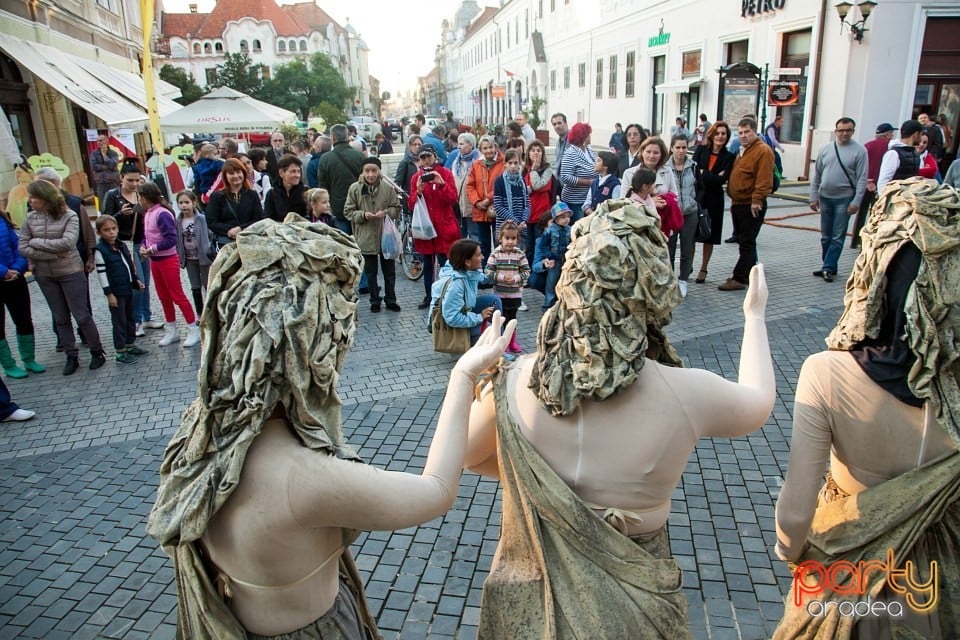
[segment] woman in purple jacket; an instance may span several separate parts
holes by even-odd
[[[183,347],[193,347],[199,343],[200,335],[196,317],[189,301],[182,288],[180,276],[180,265],[177,250],[177,241],[176,220],[173,214],[162,202],[163,198],[159,187],[153,183],[145,183],[138,188],[140,203],[144,210],[144,241],[140,249],[141,256],[150,258],[151,272],[159,300],[163,308],[166,323],[165,332],[158,344],[162,346],[167,346],[179,340],[176,325],[175,306],[179,308],[189,328]]]

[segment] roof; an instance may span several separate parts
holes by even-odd
[[[465,39],[471,36],[494,17],[499,10],[497,7],[486,7],[470,25],[466,30],[464,36]]]
[[[336,32],[345,34],[348,32],[342,26],[313,1],[309,0],[306,2],[300,2],[283,6],[282,9],[293,17],[299,24],[312,29],[325,32],[327,24],[333,24]]]
[[[162,33],[164,37],[177,36],[185,38],[189,35],[194,38],[218,38],[223,36],[227,23],[248,17],[258,21],[270,21],[279,36],[300,36],[310,32],[311,28],[298,21],[294,12],[285,11],[273,0],[220,0],[209,14],[173,14],[164,12],[161,17]]]

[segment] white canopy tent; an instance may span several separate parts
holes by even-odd
[[[172,113],[161,117],[161,127],[165,133],[200,132],[223,133],[270,132],[285,123],[294,124],[298,119],[294,112],[271,105],[229,88],[221,87],[212,91],[198,100]]]

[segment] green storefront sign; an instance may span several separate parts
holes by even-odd
[[[648,40],[648,47],[652,47],[663,46],[668,44],[670,39],[670,33],[665,33],[661,31],[657,36],[651,36]]]

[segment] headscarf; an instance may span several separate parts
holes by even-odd
[[[558,302],[543,315],[537,332],[537,356],[528,386],[537,394],[542,406],[554,415],[569,415],[575,411],[582,397],[602,401],[633,383],[648,358],[673,366],[681,366],[681,360],[661,330],[671,321],[672,310],[682,300],[669,262],[666,241],[659,228],[660,218],[654,209],[628,200],[607,200],[597,211],[574,226],[556,291]]]
[[[885,313],[886,269],[905,243],[912,242],[921,252],[921,262],[917,276],[906,297],[906,341],[916,359],[907,376],[908,386],[915,397],[928,400],[934,417],[960,448],[960,343],[957,339],[960,331],[960,194],[952,187],[920,178],[890,182],[883,190],[861,233],[862,249],[846,286],[844,313],[825,342],[831,349],[850,351],[867,338],[877,338]]]
[[[463,178],[470,174],[473,163],[481,157],[479,149],[475,147],[470,153],[465,155],[459,153],[452,167],[455,178]]]
[[[198,539],[237,486],[247,451],[278,404],[282,405],[297,437],[308,448],[338,453],[343,443],[337,382],[347,350],[352,343],[357,320],[355,285],[361,271],[360,251],[352,238],[324,224],[310,223],[295,214],[288,214],[283,224],[264,219],[240,232],[235,243],[224,246],[211,268],[208,301],[201,318],[202,343],[198,398],[185,411],[181,425],[165,451],[156,501],[146,531],[164,546],[185,544]]]

